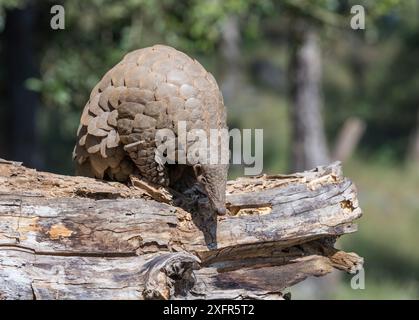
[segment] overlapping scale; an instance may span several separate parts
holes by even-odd
[[[122,61],[106,73],[99,83],[93,89],[81,116],[77,143],[73,153],[79,173],[100,178],[106,177],[120,181],[127,179],[130,174],[139,173],[151,181],[165,185],[169,183],[166,166],[155,159],[154,151],[156,130],[165,128],[173,130],[177,135],[178,121],[185,121],[188,129],[206,129],[217,127],[226,127],[225,110],[220,92],[213,76],[205,70],[200,63],[173,48],[161,45],[157,45],[152,47],[136,50],[125,55]]]

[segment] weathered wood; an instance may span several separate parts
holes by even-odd
[[[334,241],[339,236],[356,231],[354,221],[361,216],[355,188],[351,181],[343,177],[339,163],[292,175],[265,175],[253,178],[240,178],[227,184],[227,204],[230,214],[212,219],[175,206],[170,194],[164,189],[144,185],[134,179],[132,186],[80,177],[73,177],[41,172],[26,168],[20,164],[2,160],[0,164],[0,299],[148,299],[152,298],[177,299],[250,298],[265,299],[280,298],[284,289],[311,276],[321,276],[337,268],[351,273],[362,265],[362,258],[353,253],[346,253],[333,248]]]

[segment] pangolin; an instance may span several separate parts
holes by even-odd
[[[166,186],[173,184],[185,175],[181,174],[189,170],[190,174],[206,193],[213,209],[219,214],[225,214],[225,196],[228,164],[215,164],[199,163],[182,165],[161,163],[156,155],[156,133],[158,129],[171,129],[177,137],[179,120],[185,122],[187,129],[203,129],[207,133],[212,129],[227,129],[226,112],[221,93],[214,78],[200,63],[174,48],[162,45],[156,45],[130,52],[117,64],[107,72],[91,92],[90,97],[82,113],[73,155],[76,166],[76,174],[103,179],[121,181],[128,181],[130,175],[137,175],[150,182]]]

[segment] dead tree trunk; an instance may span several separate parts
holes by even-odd
[[[335,268],[353,273],[362,263],[362,258],[355,254],[338,250],[333,247],[336,237],[356,231],[354,220],[361,216],[355,188],[351,181],[343,177],[339,163],[292,175],[279,175],[237,179],[228,183],[227,204],[231,214],[212,223],[171,204],[171,199],[164,189],[142,188],[81,177],[73,177],[35,171],[16,163],[2,160],[0,164],[0,299],[202,299],[225,298],[237,299],[252,298],[261,299],[280,298],[284,289],[303,280],[309,276],[323,276]]]

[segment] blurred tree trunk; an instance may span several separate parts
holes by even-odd
[[[321,81],[322,77],[321,56],[318,40],[318,34],[314,27],[307,22],[302,20],[298,20],[293,25],[291,34],[292,38],[291,40],[292,48],[290,66],[291,92],[293,106],[291,114],[293,127],[292,138],[292,170],[303,170],[323,164],[327,163],[329,158],[327,144],[324,131],[324,127],[321,112]]]
[[[409,157],[414,164],[416,164],[416,168],[418,163],[419,165],[419,111],[418,109],[417,119],[417,123],[415,131],[413,135],[413,136],[410,149],[409,152]]]
[[[27,165],[33,167],[39,167],[40,163],[38,162],[36,131],[36,112],[39,104],[38,95],[34,92],[27,89],[25,85],[26,79],[37,76],[37,68],[35,62],[35,53],[33,44],[36,22],[36,14],[35,9],[31,4],[22,9],[16,9],[7,11],[3,42],[6,53],[6,71],[8,102],[6,113],[8,121],[6,124],[6,143],[7,157],[16,160],[24,162]]]
[[[241,38],[240,40],[239,20],[237,16],[233,15],[227,18],[222,27],[221,34],[220,52],[223,60],[221,74],[221,85],[220,85],[226,104],[233,100],[239,86],[242,77],[241,75],[240,60],[241,56],[240,51],[240,46]]]
[[[332,156],[332,161],[338,160],[344,162],[348,160],[353,154],[366,129],[366,123],[361,119],[357,117],[349,117],[344,123],[338,134],[333,151]]]

